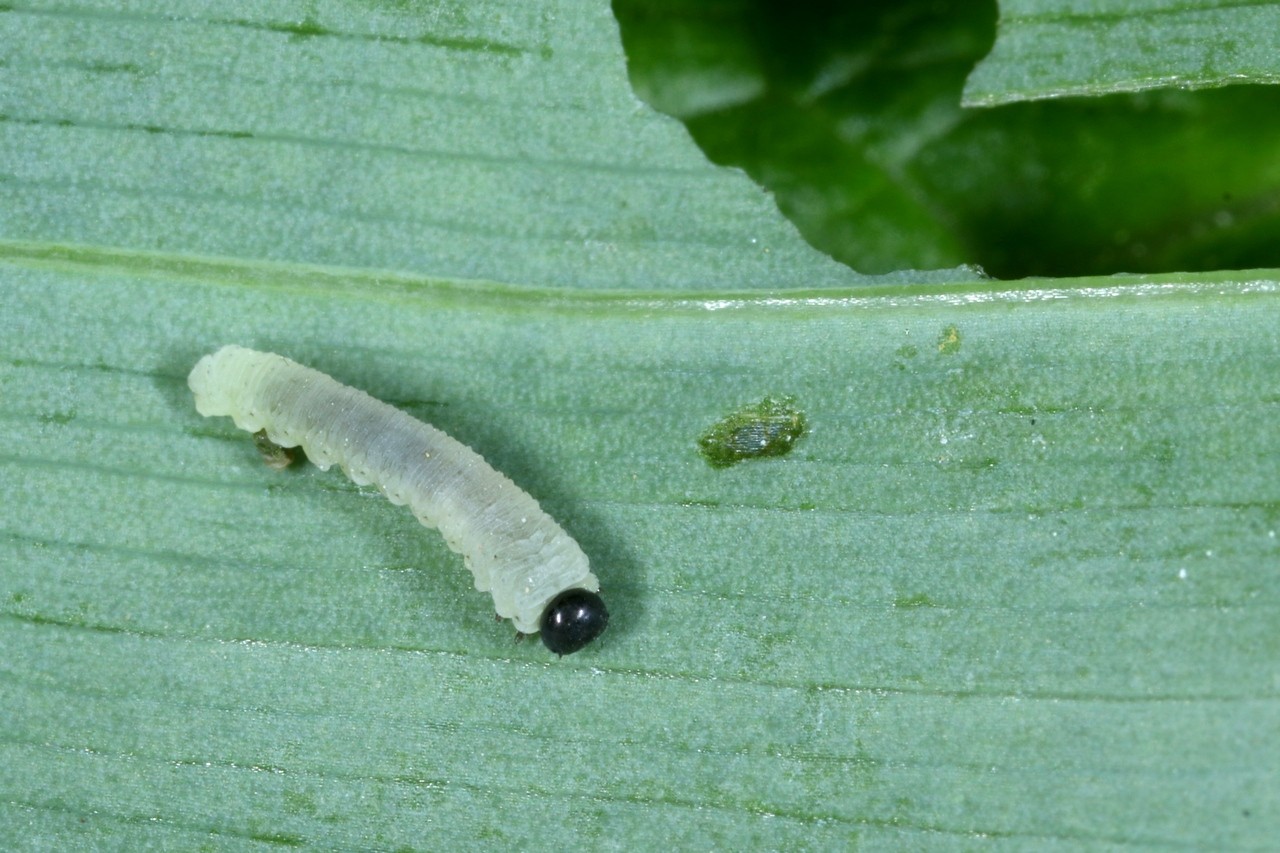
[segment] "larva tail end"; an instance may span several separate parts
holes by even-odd
[[[599,594],[582,589],[572,589],[561,593],[548,604],[541,618],[540,631],[543,643],[551,651],[561,656],[580,650],[604,631],[609,621],[609,614]]]

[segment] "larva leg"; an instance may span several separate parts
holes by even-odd
[[[284,470],[297,459],[297,449],[283,447],[274,443],[267,437],[265,428],[253,434],[255,445],[266,465],[274,470]]]

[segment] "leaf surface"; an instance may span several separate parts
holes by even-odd
[[[1029,99],[1142,91],[1164,87],[1205,88],[1244,83],[1280,83],[1277,50],[1280,46],[1280,3],[1240,3],[1223,0],[1187,3],[1164,0],[1001,0],[997,38],[991,54],[974,70],[965,88],[964,101],[969,106],[987,106]]]

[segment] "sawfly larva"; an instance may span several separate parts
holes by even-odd
[[[201,416],[231,416],[236,425],[282,448],[302,447],[307,457],[323,471],[337,463],[357,485],[376,485],[393,504],[407,505],[424,526],[439,529],[451,549],[462,554],[479,590],[491,592],[498,615],[510,619],[522,634],[540,632],[545,646],[561,656],[579,650],[606,629],[609,614],[598,593],[599,583],[579,545],[540,508],[536,500],[484,461],[481,456],[443,432],[322,373],[278,355],[230,345],[200,359],[187,379]]]

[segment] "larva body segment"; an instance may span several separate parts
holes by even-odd
[[[301,446],[310,460],[323,470],[337,463],[357,485],[376,485],[394,504],[406,504],[425,526],[439,529],[451,549],[460,553],[474,575],[476,589],[492,593],[496,611],[523,633],[538,633],[549,604],[568,590],[598,591],[600,585],[579,545],[525,492],[485,462],[481,456],[443,432],[326,375],[280,356],[230,345],[200,359],[187,380],[201,416],[231,416],[239,428],[255,433],[262,429],[270,441],[283,447]],[[598,628],[567,652],[575,650],[602,630],[607,617],[601,601]],[[548,646],[559,653],[551,638],[543,634]]]

